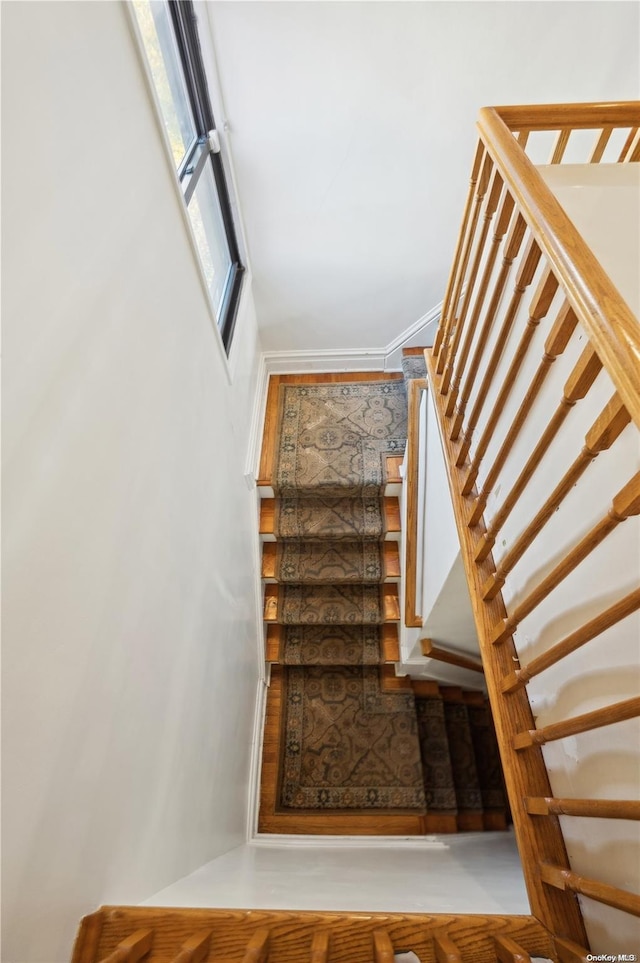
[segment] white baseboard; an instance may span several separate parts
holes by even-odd
[[[264,679],[259,679],[256,691],[256,699],[249,768],[248,802],[247,815],[247,828],[246,833],[248,842],[252,842],[258,833],[258,820],[260,796],[260,786],[262,751],[264,727],[264,720],[266,709],[266,699],[268,687]]]
[[[446,842],[437,836],[370,836],[300,835],[276,834],[256,834],[250,841],[251,845],[266,848],[325,848],[358,849],[384,848],[391,849],[412,849],[447,850],[449,847]]]

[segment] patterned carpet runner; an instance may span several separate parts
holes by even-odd
[[[383,503],[386,456],[403,454],[406,440],[407,403],[404,382],[399,380],[295,385],[281,384],[274,481],[275,581],[279,584],[277,609],[282,641],[280,660],[285,667],[283,690],[283,737],[280,752],[279,805],[282,811],[454,813],[461,809],[482,811],[483,805],[497,807],[501,789],[501,771],[488,709],[434,698],[415,698],[411,689],[388,691],[382,677],[381,629],[385,616],[381,585],[385,580]],[[402,361],[406,377],[424,377],[424,360],[416,354]]]

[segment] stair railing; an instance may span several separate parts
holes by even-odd
[[[587,946],[577,893],[633,916],[640,915],[639,896],[572,870],[559,822],[560,816],[639,819],[640,805],[636,800],[554,798],[541,747],[560,740],[620,724],[640,715],[639,697],[611,701],[606,692],[597,695],[597,709],[537,727],[526,689],[541,673],[558,671],[570,657],[576,678],[590,663],[582,647],[606,632],[616,632],[640,606],[640,589],[628,585],[640,572],[625,572],[617,599],[587,619],[568,602],[567,583],[578,601],[589,594],[583,580],[586,566],[597,564],[597,551],[629,519],[640,514],[640,473],[628,467],[640,424],[640,324],[528,155],[541,136],[553,139],[548,164],[558,165],[572,155],[575,162],[628,164],[640,161],[640,103],[613,103],[481,109],[470,184],[437,337],[425,354],[447,464],[449,481],[520,853],[533,914],[555,935]],[[583,530],[585,512],[576,512],[571,493],[598,456],[607,461],[612,489],[598,517]],[[521,650],[535,653],[521,665],[513,636],[526,624]],[[563,637],[558,627],[569,624],[572,630]],[[555,622],[550,612],[565,604]]]

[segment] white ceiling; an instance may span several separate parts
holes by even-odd
[[[469,175],[477,111],[482,105],[637,98],[640,94],[640,7],[634,2],[342,2],[224,2],[208,3],[223,105],[245,231],[263,347],[268,350],[383,347],[442,300]]]

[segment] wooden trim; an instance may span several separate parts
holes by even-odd
[[[518,733],[513,737],[513,746],[518,751],[530,748],[535,745],[541,745],[573,735],[621,722],[640,716],[640,697],[633,697],[588,713],[583,714],[537,729],[532,729]]]
[[[148,955],[154,943],[154,935],[153,930],[147,928],[138,930],[121,940],[112,952],[101,959],[100,963],[136,963],[144,957]]]
[[[564,939],[559,937],[555,937],[554,942],[558,963],[591,963],[587,959],[589,952],[585,947],[582,947],[570,940]]]
[[[482,673],[484,669],[481,663],[471,658],[442,648],[435,645],[431,639],[425,638],[420,641],[423,656],[437,660],[460,668]]]
[[[558,818],[553,816],[543,820],[532,820],[523,810],[521,801],[524,796],[552,796],[547,770],[539,747],[534,747],[524,756],[513,751],[512,741],[517,732],[534,727],[534,720],[525,689],[515,692],[506,699],[501,692],[501,682],[511,669],[517,654],[511,637],[500,647],[491,646],[491,631],[496,622],[507,618],[501,592],[491,601],[483,601],[481,594],[482,585],[495,569],[491,555],[481,563],[474,561],[478,543],[483,531],[482,519],[475,528],[468,527],[473,504],[474,491],[465,497],[460,494],[465,476],[463,470],[455,465],[461,441],[452,441],[447,430],[438,389],[439,381],[430,352],[426,351],[425,356],[443,444],[449,484],[478,637],[503,768],[526,885],[533,913],[553,932],[587,945],[587,938],[577,900],[568,894],[542,886],[536,866],[541,859],[563,865],[569,864]]]
[[[640,327],[634,314],[620,295],[596,257],[577,230],[535,167],[516,142],[505,123],[506,116],[512,124],[514,114],[505,113],[502,108],[483,108],[480,112],[478,127],[486,147],[514,197],[518,208],[524,215],[547,261],[553,266],[553,270],[635,423],[640,426],[640,366],[629,363],[631,357],[640,357]],[[587,121],[584,111],[565,112],[564,116],[580,116],[585,122],[576,121],[572,126],[598,127],[603,124],[602,118],[616,113],[615,104],[608,111],[594,106],[591,119]],[[637,125],[640,106],[636,103],[618,106],[620,114],[625,116],[623,124]],[[550,107],[546,127],[552,126],[553,111]]]
[[[275,462],[279,406],[279,390],[281,385],[323,384],[402,380],[403,376],[402,372],[360,371],[352,372],[333,372],[327,373],[270,375],[267,394],[261,453],[258,475],[257,487],[272,487]]]
[[[384,662],[392,663],[400,661],[400,652],[398,628],[396,623],[385,623],[381,628],[381,657]]]
[[[531,815],[545,816],[551,814],[595,818],[635,820],[640,820],[640,802],[628,800],[574,799],[547,797],[527,797],[524,801],[527,812]]]
[[[379,542],[382,567],[382,576],[384,581],[397,581],[401,575],[398,543],[394,541]],[[265,541],[262,546],[261,576],[262,580],[270,580],[280,584],[287,584],[278,579],[278,567],[279,543],[275,541]],[[362,580],[357,580],[353,582],[332,579],[325,582],[318,581],[313,583],[318,585],[325,584],[361,584]],[[376,582],[368,582],[372,585]]]
[[[389,496],[382,497],[383,522],[384,534],[385,538],[393,537],[401,531],[399,501],[397,497]],[[265,497],[260,500],[260,511],[259,534],[263,536],[275,536],[275,518],[276,498]]]
[[[427,379],[414,379],[409,382],[408,397],[408,420],[406,456],[407,460],[406,481],[407,499],[405,545],[405,595],[404,618],[405,625],[411,627],[422,627],[422,616],[416,611],[417,595],[417,564],[419,547],[417,529],[418,525],[419,477],[420,454],[419,449],[419,415],[422,392],[428,388]]]
[[[209,954],[212,931],[209,929],[190,937],[183,943],[181,948],[176,957],[172,959],[171,963],[204,963]]]
[[[502,963],[531,963],[531,955],[525,950],[510,937],[499,935],[494,938],[497,962]]]
[[[396,952],[412,949],[422,961],[438,959],[438,963],[459,963],[459,959],[438,952],[438,942],[448,954],[452,945],[465,963],[484,963],[493,957],[494,936],[507,936],[532,955],[553,957],[552,937],[532,915],[478,915],[445,913],[366,913],[177,908],[130,906],[105,906],[99,912],[105,922],[98,952],[103,956],[109,953],[130,933],[142,927],[153,930],[155,939],[151,962],[170,960],[178,947],[193,934],[207,930],[213,930],[212,949],[216,959],[242,960],[248,944],[261,930],[270,933],[270,957],[278,963],[319,963],[327,959],[326,949],[330,940],[331,959],[338,963],[357,960],[365,961],[373,959],[373,931],[383,929]],[[97,963],[94,956],[86,963]]]
[[[258,829],[260,833],[310,834],[317,835],[423,835],[425,831],[425,813],[408,812],[395,814],[375,813],[349,813],[330,811],[301,811],[278,812],[277,789],[279,781],[280,747],[284,722],[283,683],[284,675],[282,667],[274,665],[271,670],[271,683],[268,691],[264,729]],[[404,685],[404,680],[398,679]]]
[[[596,102],[502,106],[487,108],[493,110],[510,130],[515,131],[525,127],[529,131],[552,130],[564,127],[575,129],[593,129],[607,126],[616,127],[633,126],[640,123],[640,103],[636,101],[620,101],[618,102]]]
[[[549,887],[554,887],[564,892],[568,891],[581,894],[589,898],[613,907],[636,917],[640,916],[640,896],[607,884],[579,875],[571,870],[542,862],[540,866],[540,878]]]
[[[97,959],[98,949],[101,937],[104,920],[103,911],[99,910],[82,918],[74,943],[72,954],[71,963],[93,963]]]

